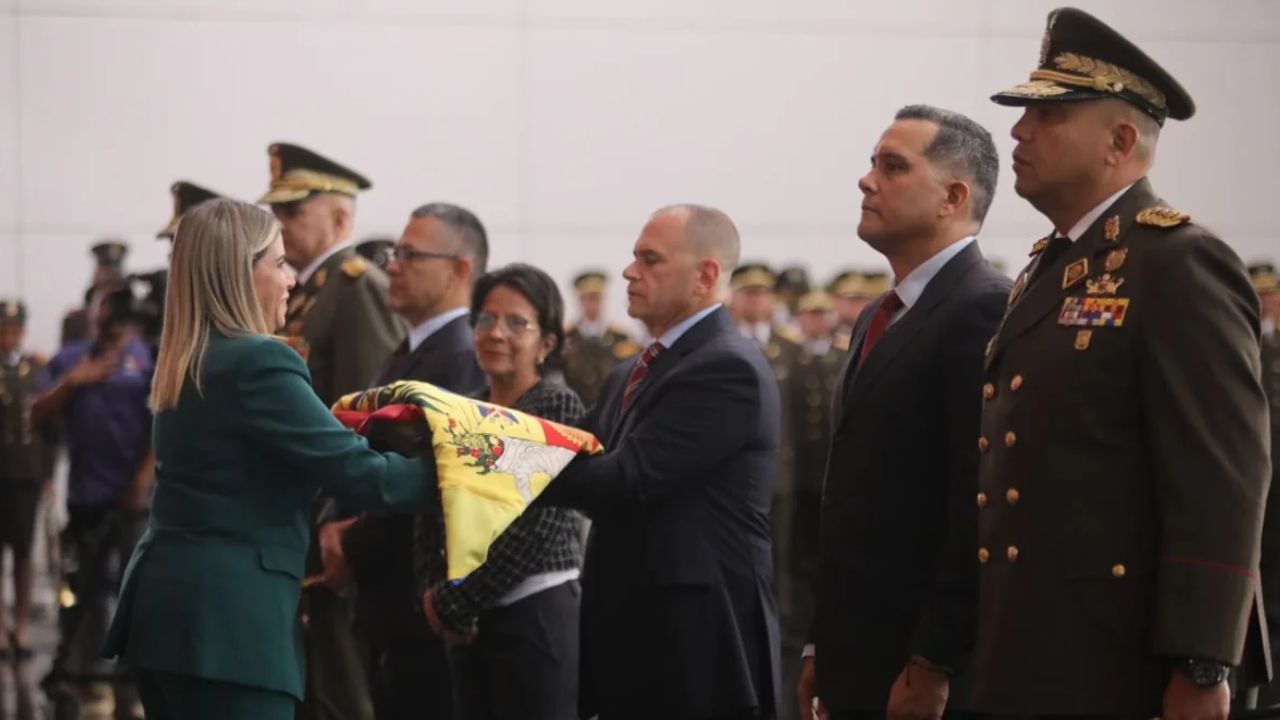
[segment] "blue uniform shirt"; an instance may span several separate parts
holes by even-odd
[[[150,348],[136,337],[125,346],[116,369],[104,382],[76,389],[63,413],[61,426],[70,461],[68,484],[68,504],[72,506],[97,507],[115,503],[131,484],[150,443],[151,415],[148,404],[153,367]],[[95,343],[89,339],[69,344],[59,351],[48,365],[49,382],[54,384],[83,358],[95,351]]]

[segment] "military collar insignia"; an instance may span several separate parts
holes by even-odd
[[[1106,221],[1104,230],[1105,238],[1108,242],[1114,242],[1118,239],[1120,232],[1120,219],[1117,214]]]
[[[1049,244],[1051,236],[1047,236],[1035,242],[1029,254],[1030,257],[1035,257],[1044,251]]]
[[[368,269],[368,264],[362,257],[356,256],[347,260],[342,264],[341,269],[343,273],[352,279],[356,279],[365,274]]]
[[[1088,349],[1092,335],[1092,330],[1082,329],[1077,332],[1074,346],[1076,350],[1081,351]]]
[[[1082,258],[1072,263],[1065,268],[1063,276],[1062,288],[1066,290],[1077,284],[1088,275],[1088,262],[1086,258]]]
[[[1012,307],[1017,301],[1025,289],[1027,278],[1027,274],[1025,271],[1019,275],[1012,289],[1008,299],[1008,307]]]
[[[1110,272],[1104,274],[1099,278],[1086,281],[1086,294],[1091,295],[1115,295],[1118,290],[1126,281],[1122,278],[1113,278]]]
[[[1136,217],[1136,221],[1140,224],[1167,228],[1182,225],[1190,220],[1190,214],[1172,208],[1161,206],[1156,206],[1142,210]]]
[[[1104,271],[1109,273],[1119,270],[1124,264],[1127,258],[1128,248],[1116,248],[1109,252],[1104,261]]]

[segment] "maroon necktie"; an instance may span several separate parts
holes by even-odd
[[[893,315],[904,306],[895,291],[890,290],[884,297],[872,319],[862,346],[859,358],[859,366],[864,362],[873,347],[879,340],[887,328]]]
[[[630,373],[624,393],[623,402],[621,408],[624,412],[628,408],[635,394],[647,376],[650,365],[654,359],[664,348],[660,342],[654,340],[646,349]]]

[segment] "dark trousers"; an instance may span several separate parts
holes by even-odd
[[[214,680],[155,671],[139,670],[137,674],[138,687],[147,720],[221,720],[231,718],[241,718],[259,720],[293,720],[296,700],[287,693]]]
[[[888,711],[884,709],[874,711],[868,710],[837,710],[829,709],[829,720],[885,720]],[[970,711],[956,711],[946,710],[943,715],[943,720],[984,720],[990,716]]]
[[[542,591],[508,606],[489,609],[479,615],[477,636],[469,647],[461,676],[464,720],[577,720],[579,657],[579,616],[581,589],[576,579]]]
[[[371,689],[375,714],[378,720],[450,720],[455,717],[450,669],[442,641],[429,634],[422,616],[413,616],[414,624],[422,626],[405,628],[399,635],[387,639],[384,645],[371,647]]]

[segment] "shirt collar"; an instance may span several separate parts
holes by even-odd
[[[1073,242],[1079,239],[1101,216],[1105,211],[1132,187],[1134,183],[1131,183],[1107,198],[1085,215],[1068,231],[1067,236]]]
[[[930,282],[943,267],[954,257],[976,240],[976,236],[971,235],[955,242],[939,251],[933,256],[917,267],[895,287],[895,292],[903,304],[902,312],[908,310],[919,300]]]
[[[772,324],[767,321],[755,323],[743,323],[739,324],[738,328],[741,334],[748,338],[753,340],[763,346],[767,345],[770,341],[772,337]]]
[[[299,287],[306,284],[314,273],[330,258],[335,254],[350,245],[350,242],[339,242],[332,246],[315,259],[308,265],[297,273],[296,282]]]
[[[608,327],[607,322],[602,318],[593,321],[583,318],[576,325],[577,332],[584,337],[591,338],[598,338],[603,336]]]
[[[665,349],[669,349],[692,327],[718,309],[722,307],[722,303],[716,303],[711,306],[695,313],[678,323],[657,339]]]
[[[408,337],[409,347],[410,352],[415,351],[420,345],[450,322],[467,315],[470,311],[465,307],[460,307],[444,312],[425,321],[411,330]]]

